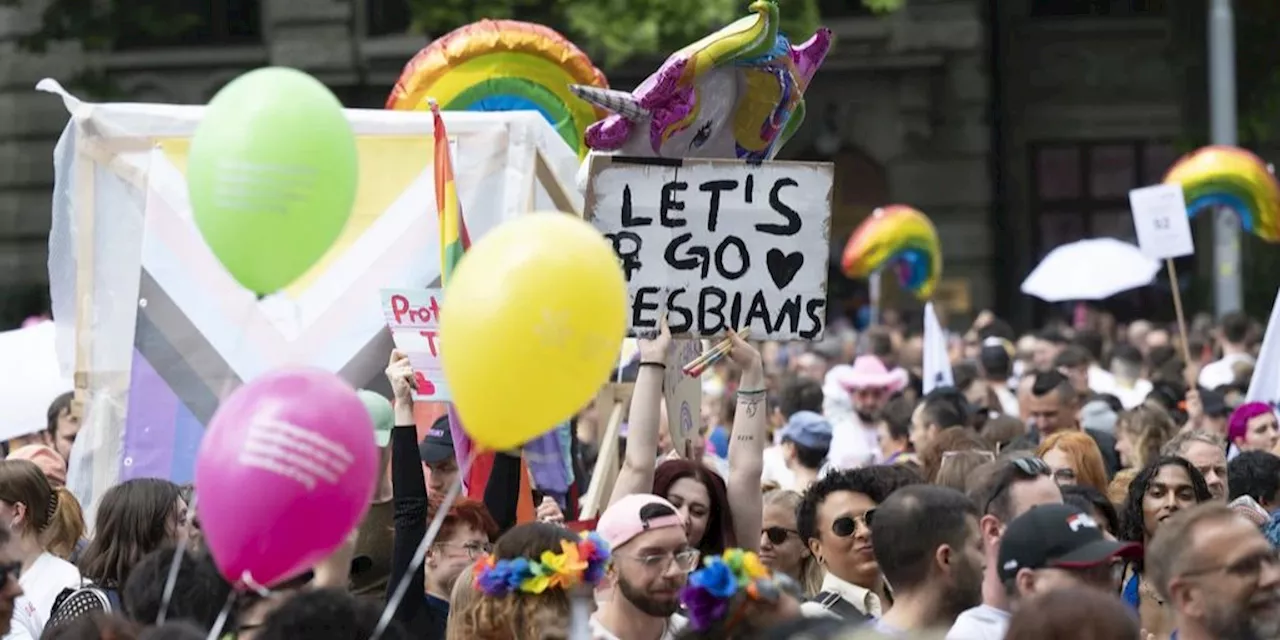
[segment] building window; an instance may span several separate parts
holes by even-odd
[[[1171,144],[1160,142],[1114,141],[1094,143],[1048,143],[1032,146],[1031,183],[1034,187],[1032,213],[1036,230],[1034,251],[1038,261],[1058,246],[1080,240],[1109,237],[1137,244],[1128,198],[1130,189],[1158,184],[1179,155]],[[1126,317],[1141,310],[1153,312],[1167,302],[1168,283],[1163,281],[1154,288],[1149,287],[1116,297],[1108,303],[1108,308]],[[1193,260],[1178,260],[1179,268],[1189,273]]]
[[[1039,224],[1038,253],[1041,257],[1058,245],[1086,238],[1109,236],[1134,241],[1135,236],[1128,204],[1128,192],[1132,189],[1158,183],[1178,156],[1171,144],[1127,141],[1095,143],[1048,143],[1033,147],[1032,182],[1035,186],[1034,209]]]
[[[260,44],[263,39],[261,0],[132,0],[127,3],[120,3],[116,13],[114,49],[119,51],[200,46]]]
[[[1030,6],[1030,16],[1036,18],[1087,17],[1136,17],[1164,15],[1167,10],[1168,0],[1027,0]]]
[[[367,27],[367,35],[374,37],[378,36],[401,35],[409,32],[412,24],[412,14],[407,0],[366,0],[365,4]]]

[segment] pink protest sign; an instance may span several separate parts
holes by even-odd
[[[440,357],[439,328],[439,312],[443,294],[441,289],[386,289],[381,292],[383,310],[396,347],[407,355],[414,370],[418,388],[414,395],[414,401],[447,402],[451,400],[451,394],[444,376]]]

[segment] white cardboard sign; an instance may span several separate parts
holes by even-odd
[[[1183,190],[1179,184],[1163,184],[1131,190],[1129,196],[1138,243],[1144,254],[1156,259],[1170,259],[1194,254],[1194,245]]]
[[[653,332],[665,311],[673,335],[713,337],[732,329],[750,328],[752,339],[816,341],[822,337],[825,326],[832,182],[830,163],[768,162],[753,164],[728,160],[657,161],[603,156],[592,158],[586,195],[587,218],[612,242],[628,281],[629,312],[628,325],[631,336]]]

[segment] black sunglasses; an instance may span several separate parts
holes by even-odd
[[[862,515],[857,517],[847,516],[840,517],[833,521],[831,529],[832,533],[838,537],[845,538],[852,536],[856,531],[859,521],[869,532],[873,519],[875,508],[869,510]]]
[[[1008,459],[1009,467],[1013,472],[1004,474],[1001,481],[983,506],[982,514],[990,514],[991,505],[1006,492],[1016,479],[1030,479],[1040,476],[1052,476],[1052,470],[1043,460],[1037,457],[1017,457]]]
[[[798,531],[776,526],[762,529],[762,533],[766,536],[770,543],[774,545],[780,545],[784,543],[790,535],[800,536]]]

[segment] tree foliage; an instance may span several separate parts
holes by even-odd
[[[638,57],[658,55],[673,51],[746,14],[748,0],[400,0],[406,2],[412,16],[412,31],[433,36],[483,18],[509,18],[541,23],[557,28],[590,53],[597,63],[609,68]],[[51,0],[43,10],[40,30],[22,37],[20,43],[26,50],[43,51],[54,41],[78,41],[89,50],[109,49],[120,37],[134,36],[157,40],[176,40],[199,21],[199,16],[182,10],[183,2],[172,0]],[[806,39],[819,24],[819,0],[781,0],[784,32],[796,39]],[[842,0],[851,5],[858,4],[880,13],[900,8],[906,0]],[[0,6],[16,6],[32,0],[0,0]],[[368,0],[372,2],[393,2],[398,0]]]
[[[673,51],[744,15],[748,0],[409,0],[416,31],[427,34],[439,34],[482,18],[511,18],[532,21],[555,27],[590,53],[597,63],[611,68],[637,57],[655,55]],[[782,31],[797,39],[806,39],[819,24],[819,0],[781,0]],[[861,0],[861,4],[877,12],[886,12],[899,8],[906,0]],[[860,0],[844,0],[855,4]]]

